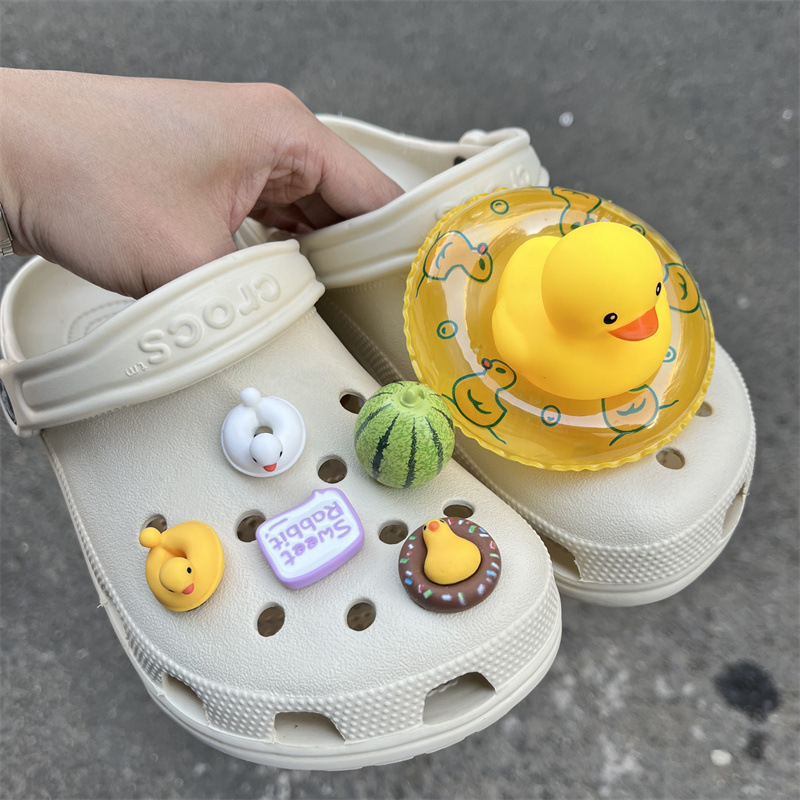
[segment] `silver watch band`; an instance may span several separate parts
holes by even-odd
[[[0,205],[0,258],[14,254],[12,243],[12,236],[2,209],[2,205]]]

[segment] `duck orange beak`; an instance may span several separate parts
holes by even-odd
[[[654,306],[644,314],[626,325],[614,330],[608,332],[619,339],[629,341],[638,341],[646,339],[655,334],[658,329],[658,319],[656,310]]]
[[[194,584],[192,583],[183,590],[182,593],[187,595],[191,593],[194,589]]]
[[[274,464],[266,466],[264,466],[264,470],[269,471],[267,472],[272,472],[276,469],[277,465],[277,463]]]

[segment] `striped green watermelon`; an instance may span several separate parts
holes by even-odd
[[[421,485],[435,478],[452,455],[454,443],[453,421],[450,412],[442,398],[425,385],[409,381],[401,381],[383,387],[370,397],[358,414],[355,431],[355,447],[357,456],[367,472],[384,485],[394,488],[409,488]]]

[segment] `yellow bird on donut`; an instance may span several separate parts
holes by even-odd
[[[207,600],[219,585],[224,569],[224,558],[221,543],[215,531],[204,522],[190,521],[173,526],[162,532],[154,527],[146,527],[139,535],[140,544],[150,549],[145,566],[146,581],[157,600],[166,608],[173,611],[186,611],[196,608]]]

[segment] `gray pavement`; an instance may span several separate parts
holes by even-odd
[[[153,706],[100,609],[54,477],[40,446],[2,432],[0,795],[10,798],[606,798],[784,798],[796,796],[800,730],[798,668],[798,137],[798,10],[794,2],[439,3],[103,2],[5,2],[0,2],[0,59],[2,65],[219,80],[272,81],[287,85],[315,111],[340,112],[428,138],[453,138],[473,127],[524,126],[556,183],[609,197],[649,221],[674,243],[702,286],[721,342],[737,361],[750,388],[760,433],[755,479],[738,531],[722,556],[698,581],[671,600],[635,609],[604,609],[564,600],[564,642],[552,671],[532,694],[496,725],[445,751],[388,767],[334,774],[282,771],[227,758],[190,737]],[[1,273],[7,281],[22,259],[4,259]]]

